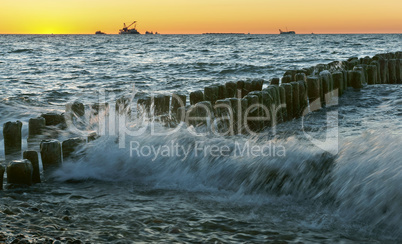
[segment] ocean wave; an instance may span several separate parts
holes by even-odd
[[[156,189],[213,192],[225,191],[246,199],[253,195],[272,196],[290,196],[301,200],[318,201],[325,205],[338,209],[341,218],[352,222],[365,222],[366,232],[374,231],[392,238],[400,239],[402,215],[400,209],[402,202],[402,193],[400,186],[402,179],[402,167],[399,163],[399,149],[402,138],[382,132],[368,132],[360,136],[341,142],[339,155],[331,155],[323,151],[293,137],[268,141],[249,137],[222,138],[218,137],[195,137],[186,130],[184,129],[169,136],[151,136],[147,133],[141,136],[133,138],[139,146],[151,150],[164,147],[172,153],[177,144],[189,149],[187,156],[181,155],[158,156],[151,153],[144,156],[129,150],[131,145],[126,144],[124,149],[119,148],[116,137],[102,137],[85,147],[85,156],[73,162],[68,160],[54,175],[55,179],[62,181],[98,180],[105,181],[131,181],[137,184],[151,186]],[[273,146],[277,149],[281,146],[286,149],[286,156],[273,155],[271,150],[269,156],[240,155],[243,148],[257,146],[272,150]],[[208,154],[197,153],[197,144],[200,140],[205,145],[227,146],[229,151],[229,156],[215,156]],[[156,125],[157,131],[164,132],[168,129]]]
[[[359,136],[344,142],[341,147],[339,155],[336,160],[336,165],[331,176],[332,180],[329,190],[334,197],[342,215],[347,218],[352,219],[366,223],[369,229],[390,234],[398,239],[402,239],[402,213],[401,209],[402,203],[402,166],[400,163],[400,142],[402,139],[402,135],[392,135],[386,130],[382,131],[368,131]]]

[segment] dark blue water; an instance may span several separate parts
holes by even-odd
[[[96,242],[152,241],[173,242],[340,242],[397,242],[402,240],[402,169],[400,148],[402,139],[402,85],[374,85],[364,87],[361,91],[348,90],[335,106],[315,112],[303,119],[277,125],[277,136],[244,136],[224,137],[211,134],[196,137],[184,126],[173,132],[155,122],[153,133],[149,127],[147,131],[129,138],[144,150],[142,156],[130,149],[129,140],[123,149],[113,135],[105,136],[87,145],[84,153],[72,160],[67,160],[55,175],[57,181],[43,183],[24,190],[7,190],[0,193],[1,231],[12,236],[22,233],[32,239],[69,237]],[[97,102],[100,92],[106,92],[110,101],[122,95],[131,96],[134,85],[136,93],[132,106],[134,112],[128,123],[134,129],[138,128],[135,99],[151,94],[180,91],[187,94],[211,84],[253,78],[263,78],[266,86],[270,78],[281,77],[285,70],[301,68],[356,57],[372,56],[378,53],[400,51],[402,35],[153,35],[129,36],[107,35],[0,35],[0,124],[18,119],[23,122],[23,138],[27,137],[29,119],[47,111],[65,111],[65,104],[76,99],[86,104]],[[228,156],[217,156],[195,150],[206,145],[228,147]],[[247,153],[241,154],[241,149],[254,147],[275,148],[277,153],[255,154]],[[87,115],[88,126],[83,133],[98,129],[98,121]],[[60,140],[70,137],[73,132],[65,131],[53,136]],[[2,133],[0,143],[0,158],[4,156]],[[318,145],[311,138],[322,140]],[[278,154],[282,148],[286,155]],[[24,148],[30,147],[25,141]]]

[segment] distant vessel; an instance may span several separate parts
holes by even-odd
[[[244,35],[244,33],[201,33],[204,35]]]
[[[119,34],[140,34],[136,28],[136,22],[138,21],[134,21],[134,22],[127,26],[126,25],[124,22],[124,26],[123,28],[119,30]]]
[[[145,34],[150,35],[157,35],[160,33],[156,32],[154,33],[153,31],[149,32],[150,31],[146,31]]]
[[[295,31],[283,31],[280,29],[279,28],[280,34],[296,34]]]
[[[102,35],[107,34],[101,31],[96,31],[95,34],[96,34],[100,35],[98,34]]]

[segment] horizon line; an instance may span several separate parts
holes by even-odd
[[[244,33],[218,32],[220,33],[215,32],[213,33],[206,32],[204,33],[169,33],[147,34],[137,34],[133,36],[140,35],[145,35],[149,36],[160,35],[280,35],[280,33]],[[47,34],[41,33],[0,33],[0,35],[97,35],[94,33],[55,33],[57,34],[51,33],[45,33]],[[312,32],[313,33],[297,33],[294,35],[309,35],[313,34],[320,35],[335,35],[339,34],[343,35],[352,34],[402,34],[402,32],[398,33],[387,32],[375,33],[342,33],[316,33]],[[110,33],[112,34],[105,33],[105,35],[121,35],[118,33]]]

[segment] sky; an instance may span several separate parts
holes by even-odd
[[[295,30],[298,34],[307,33],[402,33],[402,0],[339,0],[335,1],[319,0],[176,0],[49,0],[0,0],[0,34],[92,34],[99,30],[111,34],[117,34],[123,23],[129,24],[135,20],[137,24],[137,28],[142,34],[146,31],[156,31],[163,34],[198,34],[208,32],[229,33],[278,34],[278,29],[287,30]]]

